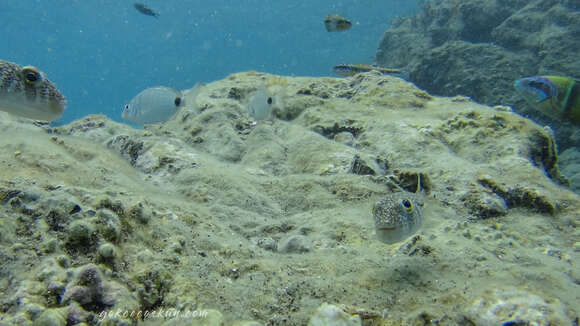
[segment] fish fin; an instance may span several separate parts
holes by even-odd
[[[576,102],[575,97],[578,96],[578,91],[580,90],[580,86],[576,80],[573,80],[567,89],[564,97],[561,103],[562,107],[562,113],[566,114],[570,114],[570,110],[572,112],[574,103]]]
[[[547,96],[544,96],[544,97],[540,99],[535,102],[537,104],[542,103],[554,97],[550,95]]]
[[[191,89],[184,91],[182,91],[182,106],[186,106],[185,105],[189,106],[193,109],[197,109],[197,106],[196,99],[204,84],[199,82],[197,82]]]

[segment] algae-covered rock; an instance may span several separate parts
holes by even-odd
[[[506,215],[508,212],[508,207],[504,199],[491,191],[477,187],[477,190],[471,191],[461,198],[462,200],[473,215],[482,218],[486,218],[502,216]]]
[[[93,224],[86,220],[78,220],[71,223],[67,231],[67,244],[71,249],[76,250],[81,250],[86,251],[95,245],[96,239],[95,229]]]
[[[102,238],[108,241],[116,243],[120,240],[122,231],[121,221],[115,213],[109,210],[105,209],[100,209],[97,213],[96,218],[94,223],[96,230]]]
[[[407,76],[411,81],[432,94],[447,96],[466,95],[481,103],[492,105],[502,104],[513,106],[516,111],[526,115],[541,124],[553,126],[561,149],[578,146],[573,137],[577,130],[575,126],[550,119],[530,107],[516,92],[512,82],[520,78],[537,75],[549,75],[574,76],[574,72],[580,69],[580,47],[575,39],[580,21],[577,4],[573,1],[553,1],[535,0],[527,1],[430,0],[421,2],[421,9],[414,16],[395,20],[381,38],[374,61],[380,65],[399,68],[408,72]]]
[[[557,205],[551,197],[550,193],[539,189],[535,189],[521,185],[516,185],[509,187],[497,182],[486,175],[478,176],[478,182],[487,189],[483,193],[490,190],[496,195],[500,197],[504,200],[508,207],[512,208],[519,207],[525,207],[542,213],[555,214],[557,209]],[[466,196],[466,205],[471,206],[472,209],[477,209],[479,204],[481,217],[490,217],[486,215],[492,214],[501,215],[499,213],[503,212],[502,201],[498,202],[498,198],[490,194],[486,194],[491,200],[485,201],[478,199],[474,201],[470,201],[470,196]]]
[[[312,245],[310,240],[306,236],[302,235],[292,235],[282,241],[280,245],[279,251],[283,253],[303,253],[311,251]]]
[[[221,326],[225,325],[223,316],[220,311],[212,309],[199,309],[201,310],[189,311],[168,311],[167,314],[171,316],[173,314],[174,318],[168,318],[168,320],[161,323],[155,320],[145,321],[144,326],[154,325],[171,326]]]
[[[73,281],[68,284],[62,296],[61,304],[66,304],[70,309],[69,320],[85,321],[91,313],[101,314],[105,311],[128,311],[137,310],[138,306],[137,300],[131,292],[124,286],[114,281],[107,280],[103,274],[95,264],[88,264],[79,268]],[[119,318],[104,318],[104,320],[111,325],[122,325],[128,323],[124,315]]]
[[[562,169],[562,173],[570,180],[571,186],[577,193],[580,189],[580,151],[576,148],[569,148],[559,154],[559,162]]]
[[[472,305],[467,309],[467,315],[471,321],[477,325],[486,326],[512,324],[516,325],[520,324],[529,325],[571,325],[571,322],[562,308],[559,300],[554,298],[547,300],[537,295],[525,291],[513,289],[496,289],[488,291],[481,297],[474,301]]]
[[[193,106],[186,105],[169,121],[140,130],[117,124],[104,117],[89,117],[63,127],[47,128],[0,118],[0,157],[7,168],[1,171],[0,232],[0,323],[29,325],[47,309],[69,308],[68,324],[129,325],[137,320],[113,317],[98,322],[93,318],[103,311],[132,310],[219,311],[218,323],[254,320],[263,325],[306,325],[323,299],[353,307],[326,317],[368,324],[464,324],[472,321],[456,307],[468,307],[481,295],[481,284],[526,282],[526,292],[541,293],[548,305],[556,296],[571,320],[578,316],[574,263],[577,259],[580,200],[557,176],[558,157],[550,131],[504,108],[483,106],[464,97],[445,98],[433,96],[402,79],[371,72],[348,78],[283,77],[248,71],[203,86]],[[381,198],[403,190],[424,196],[423,221],[415,235],[403,243],[385,244],[375,239],[371,208]],[[247,106],[256,90],[263,86],[285,101],[268,120],[255,122],[248,116]],[[145,326],[171,321],[143,320]]]
[[[147,224],[150,221],[152,213],[150,209],[142,202],[138,202],[129,207],[126,213],[127,218],[131,219],[143,224]]]
[[[348,314],[338,307],[327,303],[323,303],[317,310],[308,323],[308,326],[359,326],[363,324],[359,315],[355,315],[353,316]]]
[[[56,308],[54,309],[47,309],[41,313],[39,317],[34,321],[33,326],[67,326],[68,308]]]
[[[193,318],[190,322],[190,326],[221,326],[224,322],[224,318],[221,312],[213,309],[202,310],[202,315],[197,318]]]
[[[104,262],[109,264],[113,263],[115,259],[118,255],[117,250],[113,244],[109,243],[103,243],[98,247],[97,252],[99,256],[99,259]]]
[[[278,244],[276,240],[272,238],[266,237],[268,238],[262,238],[257,241],[257,245],[263,249],[275,252],[278,250]]]
[[[140,305],[144,309],[151,309],[160,305],[163,301],[164,297],[171,287],[172,274],[164,268],[158,265],[151,265],[143,269],[136,275],[137,287],[137,295]]]
[[[97,311],[106,307],[106,305],[103,301],[104,289],[103,278],[97,266],[91,264],[84,266],[79,270],[74,284],[68,286],[63,297],[63,302],[67,302],[69,300],[74,300],[86,309]]]
[[[263,326],[263,324],[255,321],[237,321],[233,323],[232,322],[231,326]]]
[[[560,171],[558,164],[558,152],[555,137],[552,130],[548,127],[544,127],[543,130],[536,130],[529,136],[530,144],[530,157],[535,164],[546,172],[548,176],[556,181],[556,182],[565,186],[570,186],[570,182]]]
[[[513,103],[516,97],[511,82],[523,75],[533,75],[545,68],[553,74],[566,74],[578,67],[578,45],[573,43],[570,36],[579,17],[565,3],[556,1],[535,1],[489,2],[472,0],[460,2],[451,0],[441,1],[430,0],[422,3],[421,11],[412,17],[395,21],[382,37],[376,56],[377,63],[391,67],[409,67],[412,80],[431,93],[451,96],[462,94],[470,96],[479,102],[490,104]],[[541,54],[534,50],[541,44],[545,47]],[[551,24],[556,21],[564,27],[558,28]],[[425,67],[445,67],[445,69],[425,69]],[[489,85],[489,80],[494,80],[493,85]]]

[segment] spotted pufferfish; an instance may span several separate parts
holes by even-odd
[[[32,66],[21,66],[11,62],[0,60],[0,110],[22,117],[36,120],[47,121],[52,121],[58,119],[62,114],[66,106],[66,99],[53,83],[47,79],[44,73],[37,68]]]
[[[420,227],[422,223],[422,208],[424,203],[422,197],[415,193],[403,191],[387,195],[374,204],[372,208],[372,212],[374,220],[375,230],[378,238],[381,242],[389,244],[395,243],[404,240],[415,233]]]

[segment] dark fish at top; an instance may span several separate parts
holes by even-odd
[[[136,10],[145,15],[151,16],[157,18],[159,17],[159,14],[148,7],[145,4],[136,2],[138,3],[134,3],[134,6]]]
[[[337,14],[331,14],[333,15],[328,15],[326,16],[324,21],[326,29],[329,32],[340,32],[349,30],[352,26],[352,23],[347,19]]]
[[[353,76],[359,73],[369,72],[374,70],[378,71],[383,74],[399,74],[402,72],[397,69],[381,67],[376,65],[362,64],[342,64],[333,67],[334,73],[340,76],[347,77]]]
[[[535,109],[553,118],[564,121],[568,121],[580,126],[580,80],[568,77],[560,76],[534,76],[520,79],[515,81],[514,85],[517,92]]]

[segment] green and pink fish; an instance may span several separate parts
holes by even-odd
[[[568,77],[558,76],[534,76],[520,79],[515,81],[514,85],[517,92],[535,109],[545,114],[550,117],[563,121],[568,121],[580,126],[580,80]]]

